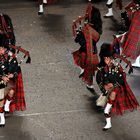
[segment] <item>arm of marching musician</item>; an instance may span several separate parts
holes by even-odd
[[[6,84],[9,80],[9,77],[5,76],[2,76],[1,78]]]
[[[99,87],[103,94],[107,94],[107,92],[104,87],[103,81],[101,68],[97,67],[98,69],[96,76],[96,81]]]
[[[9,77],[8,79],[6,72],[5,74],[6,66],[7,65],[2,65],[0,68],[0,83],[4,83],[2,82],[7,83],[9,81]]]

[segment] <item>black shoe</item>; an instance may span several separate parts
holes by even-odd
[[[131,66],[134,68],[140,68],[139,66]]]
[[[5,114],[10,114],[10,111],[5,111],[4,110]]]
[[[90,88],[87,86],[85,87],[93,94],[95,94],[96,93],[94,89],[95,88]]]
[[[79,76],[80,79],[84,74],[84,72],[82,72]]]
[[[43,15],[45,13],[41,12],[38,12],[38,15]]]
[[[110,129],[111,129],[111,127],[109,128],[104,128],[101,130],[106,131]]]
[[[112,18],[113,16],[114,15],[108,16],[105,15],[102,17],[107,18]]]
[[[0,127],[5,127],[5,124],[0,124]]]

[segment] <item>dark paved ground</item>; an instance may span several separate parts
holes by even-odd
[[[86,1],[82,0],[69,0],[65,1],[59,0],[59,3],[52,5],[46,7],[44,16],[38,16],[37,14],[38,8],[36,3],[32,0],[0,0],[0,11],[8,14],[12,19],[14,25],[17,44],[20,45],[30,51],[32,59],[32,65],[22,65],[23,74],[27,106],[27,110],[24,112],[17,112],[11,116],[6,117],[6,127],[0,129],[0,139],[5,140],[79,140],[140,140],[140,112],[139,110],[132,113],[127,113],[121,117],[113,117],[113,128],[107,132],[103,132],[102,128],[104,125],[104,117],[102,111],[95,107],[95,98],[85,87],[84,83],[78,78],[79,70],[78,68],[74,66],[71,55],[71,52],[79,48],[78,44],[75,44],[72,37],[72,32],[71,28],[72,20],[83,14],[86,6]],[[98,44],[98,50],[103,41],[111,42],[113,38],[112,36],[119,28],[120,13],[116,8],[114,9],[115,19],[103,19],[103,29],[104,31]],[[140,85],[139,87],[140,79],[140,69],[135,69],[133,75],[128,76],[128,80],[139,102],[140,100]],[[102,2],[94,3],[101,11],[102,16],[106,12],[105,1],[102,0]],[[98,94],[99,90],[95,82],[95,88]]]

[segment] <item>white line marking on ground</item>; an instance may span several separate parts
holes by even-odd
[[[58,114],[71,113],[84,112],[88,112],[91,110],[82,109],[80,110],[76,110],[62,111],[48,112],[32,113],[30,114],[17,114],[19,113],[13,115],[15,116],[19,116],[23,117],[26,116],[24,117],[29,116],[34,116],[43,115],[47,115],[48,114],[49,115],[54,114]]]

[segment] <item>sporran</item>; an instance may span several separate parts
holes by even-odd
[[[96,105],[99,106],[104,107],[106,105],[107,101],[107,96],[103,96],[103,92],[96,101]]]

